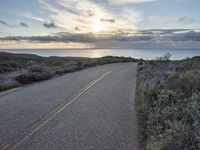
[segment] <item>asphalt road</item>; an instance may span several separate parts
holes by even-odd
[[[0,149],[37,150],[123,150],[134,150],[138,149],[137,132],[137,124],[134,104],[134,100],[136,76],[136,63],[120,63],[118,64],[112,64],[95,67],[81,71],[64,75],[53,79],[6,92],[0,94]]]

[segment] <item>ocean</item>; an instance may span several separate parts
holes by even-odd
[[[179,50],[153,49],[0,49],[0,52],[22,53],[31,54],[35,54],[41,56],[47,57],[52,56],[59,56],[66,57],[64,56],[81,57],[87,57],[96,58],[106,56],[121,56],[137,58],[150,59],[156,59],[156,57],[158,57],[162,56],[167,53],[169,53],[172,55],[171,59],[174,60],[178,60],[183,59],[188,57],[199,56],[200,56],[200,49],[198,50],[189,50],[183,49],[185,50]]]

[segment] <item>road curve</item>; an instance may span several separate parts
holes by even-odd
[[[95,67],[81,71],[64,75],[53,79],[6,92],[0,94],[0,149],[7,150],[7,149],[30,150],[58,150],[136,150],[138,149],[136,116],[134,102],[136,75],[136,63],[119,63],[117,64],[112,64]]]

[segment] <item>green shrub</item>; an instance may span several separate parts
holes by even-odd
[[[13,71],[13,69],[11,65],[9,64],[4,63],[0,64],[0,73],[4,73]]]
[[[33,66],[35,67],[31,67],[29,70],[30,72],[35,73],[40,73],[47,72],[47,68],[39,66]]]
[[[170,89],[179,90],[183,92],[186,96],[190,96],[191,94],[191,93],[195,92],[200,91],[200,70],[190,70],[179,74],[179,76],[169,83],[168,86]]]
[[[167,79],[170,81],[174,79],[174,73],[172,72],[168,72],[167,75]]]
[[[152,98],[151,103],[143,101],[143,106],[143,110],[147,111],[142,115],[146,114],[147,116],[145,124],[147,140],[147,149],[152,150],[159,149],[157,150],[164,149],[185,149],[194,147],[199,150],[200,144],[199,138],[200,136],[200,132],[196,132],[196,129],[200,129],[200,118],[199,114],[200,108],[200,93],[197,94],[195,93],[188,99],[183,100],[178,94],[170,90],[164,89],[159,91],[156,96],[154,95],[156,90],[150,90],[145,93],[149,93],[146,99]],[[151,95],[153,97],[148,97]]]
[[[137,87],[137,109],[139,117],[139,124],[140,132],[142,136],[142,142],[144,149],[151,150],[177,150],[181,149],[188,150],[193,150],[200,149],[200,72],[198,64],[193,65],[192,70],[188,69],[188,64],[180,65],[180,63],[167,61],[160,63],[161,61],[154,62],[150,66],[148,62],[142,69],[138,68]],[[176,70],[177,66],[183,69]],[[192,64],[194,64],[191,60],[188,61]]]
[[[52,77],[52,74],[48,73],[38,73],[40,74],[36,73],[29,73],[27,74],[23,74],[16,77],[15,76],[15,80],[16,80],[22,84],[29,84],[29,83],[41,81],[46,80]]]
[[[58,69],[60,70],[56,70],[55,73],[55,74],[59,75],[63,75],[65,73],[63,69]]]

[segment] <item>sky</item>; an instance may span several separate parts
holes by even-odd
[[[199,15],[200,11],[200,0],[0,0],[0,48],[85,48],[133,48],[141,49],[145,48],[186,49],[200,49],[200,19]]]

